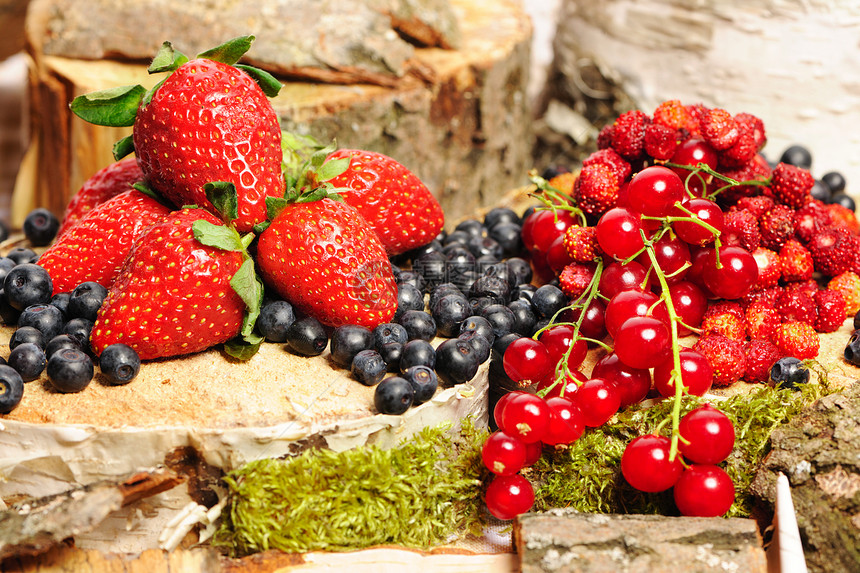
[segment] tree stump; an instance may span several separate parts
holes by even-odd
[[[451,221],[491,204],[505,192],[523,182],[531,161],[531,132],[526,93],[529,71],[531,24],[518,2],[511,0],[451,0],[462,38],[459,49],[414,48],[405,75],[393,78],[389,86],[367,83],[335,84],[290,80],[272,102],[285,129],[309,134],[324,142],[335,138],[341,147],[361,147],[390,155],[417,173],[436,195]],[[69,112],[68,103],[77,95],[109,87],[139,83],[149,88],[161,78],[147,75],[145,65],[138,62],[75,59],[45,54],[38,49],[39,10],[31,10],[28,20],[31,66],[30,92],[31,110],[31,139],[29,169],[19,178],[12,220],[20,223],[27,211],[40,204],[59,214],[85,179],[112,161],[111,146],[116,140],[130,132],[130,128],[104,128],[85,123]]]

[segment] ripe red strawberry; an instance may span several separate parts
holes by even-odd
[[[810,200],[810,193],[814,183],[814,178],[808,170],[785,163],[780,163],[773,169],[771,188],[777,201],[794,209],[798,209]]]
[[[746,337],[745,329],[743,319],[730,311],[712,312],[710,308],[704,315],[701,325],[702,335],[706,336],[715,335],[721,335],[733,340],[742,342]]]
[[[860,238],[852,234],[846,229],[842,227],[823,227],[808,241],[807,246],[813,259],[815,270],[827,276],[835,276],[851,269],[860,253]]]
[[[204,184],[211,182],[230,182],[236,187],[239,204],[238,217],[233,223],[239,232],[248,232],[255,224],[266,220],[266,196],[282,197],[284,190],[284,181],[281,171],[281,133],[277,116],[264,92],[249,75],[233,66],[199,57],[187,62],[174,71],[155,92],[150,101],[144,100],[139,107],[134,125],[133,140],[142,170],[151,186],[178,206],[197,204],[215,212],[204,191]]]
[[[620,187],[620,183],[613,169],[605,163],[595,163],[583,167],[574,186],[573,195],[578,206],[586,213],[592,215],[599,215],[607,211],[616,205]]]
[[[719,108],[714,108],[705,112],[700,119],[699,127],[705,141],[709,143],[714,149],[719,151],[727,149],[734,145],[737,140],[739,135],[739,131],[734,119],[730,113],[723,109]]]
[[[852,317],[858,312],[860,312],[860,275],[852,271],[848,271],[840,274],[832,278],[827,285],[827,290],[835,290],[842,293],[846,303],[846,317]]]
[[[628,160],[633,160],[642,155],[644,148],[644,141],[646,124],[649,120],[646,114],[639,110],[631,110],[620,115],[616,120],[614,124],[612,136],[612,146],[619,155]]]
[[[814,300],[813,295],[800,289],[785,289],[776,301],[775,307],[782,318],[783,322],[792,321],[796,321],[803,322],[810,325],[815,325],[816,321],[816,306]]]
[[[578,175],[572,172],[564,172],[566,173],[561,173],[551,178],[548,182],[551,187],[558,190],[568,196],[572,197],[575,183],[578,177]]]
[[[397,288],[390,263],[382,242],[361,214],[349,204],[326,197],[320,200],[287,204],[260,236],[257,249],[257,262],[264,280],[282,296],[303,312],[316,318],[326,325],[358,324],[371,328],[391,320],[397,307]]]
[[[82,282],[93,281],[107,287],[113,282],[135,240],[152,225],[163,219],[170,213],[170,209],[151,197],[134,189],[130,189],[90,209],[79,221],[53,243],[39,258],[38,264],[47,270],[52,278],[55,294],[72,290]]]
[[[329,180],[346,202],[356,208],[366,219],[382,241],[388,255],[396,255],[427,244],[437,236],[444,224],[444,214],[437,200],[416,175],[394,159],[380,153],[351,149],[339,149],[328,156],[329,161],[348,157],[351,163],[345,172]]]
[[[742,297],[741,304],[746,308],[758,301],[763,301],[771,306],[775,305],[776,301],[784,289],[784,287],[778,285],[771,287],[756,290],[752,290]]]
[[[601,149],[591,154],[586,158],[582,162],[583,167],[599,163],[609,166],[617,178],[619,185],[628,179],[632,172],[632,166],[613,149],[611,148]]]
[[[564,267],[559,275],[559,286],[565,295],[572,299],[576,299],[582,295],[588,288],[594,276],[594,267],[590,265],[578,263],[571,263]]]
[[[231,339],[241,330],[246,305],[229,283],[243,263],[242,253],[204,245],[195,238],[191,225],[200,219],[218,227],[223,225],[215,216],[200,208],[188,208],[173,212],[144,232],[133,245],[99,312],[92,331],[91,344],[98,355],[110,344],[122,342],[134,348],[143,360],[188,354],[201,351]]]
[[[774,341],[779,349],[783,356],[794,357],[802,360],[807,359],[815,358],[818,354],[820,346],[820,339],[813,326],[804,322],[794,321],[784,322],[777,330]]]
[[[717,387],[727,386],[742,378],[746,370],[746,360],[742,343],[720,335],[700,336],[693,348],[704,355],[713,369],[713,385]]]
[[[814,267],[811,253],[797,240],[791,239],[786,242],[779,252],[779,265],[782,277],[784,281],[789,282],[807,280],[811,278],[813,273]]]
[[[743,197],[738,200],[736,204],[732,206],[732,210],[740,210],[747,209],[759,220],[762,216],[774,206],[774,201],[770,197],[762,195],[757,196]]]
[[[772,250],[763,247],[759,247],[752,252],[753,258],[755,259],[758,269],[758,276],[753,288],[759,289],[771,287],[777,285],[781,275],[781,269],[779,255]]]
[[[74,225],[90,210],[101,203],[121,193],[130,190],[132,185],[144,179],[143,174],[135,157],[131,156],[120,160],[105,167],[86,180],[69,202],[63,215],[62,222],[57,234],[58,237]]]
[[[853,234],[860,234],[860,223],[854,211],[838,203],[826,204],[826,208],[832,225],[846,228]]]
[[[776,345],[768,340],[758,339],[748,341],[744,345],[744,352],[746,360],[746,370],[743,378],[748,382],[753,383],[763,383],[768,381],[770,370],[774,363],[782,357],[780,350]]]
[[[814,300],[816,307],[816,316],[815,329],[819,332],[833,332],[839,329],[845,321],[846,315],[846,303],[845,298],[839,290],[821,289],[814,294]]]
[[[602,254],[596,236],[596,228],[592,226],[585,227],[577,225],[572,225],[565,230],[564,240],[564,244],[569,255],[575,262],[582,263],[590,263],[596,261]]]
[[[757,300],[749,305],[745,311],[745,329],[750,339],[754,339],[772,340],[777,327],[781,324],[782,320],[779,313],[772,304],[765,300]]]
[[[724,214],[724,228],[721,238],[724,245],[733,245],[740,246],[749,251],[752,252],[760,246],[761,240],[759,226],[755,216],[751,211],[744,209],[732,210]]]
[[[651,123],[646,126],[644,138],[644,147],[645,153],[656,160],[668,160],[672,158],[679,143],[679,138],[676,130],[663,125]]]
[[[668,127],[675,131],[684,129],[689,132],[697,127],[698,122],[691,110],[682,104],[680,100],[667,100],[660,103],[652,114],[652,123]]]
[[[759,221],[759,227],[762,246],[774,250],[779,250],[785,243],[789,239],[793,236],[795,231],[794,210],[784,205],[777,204],[771,209],[762,215]]]
[[[802,242],[806,243],[823,228],[831,224],[830,215],[827,206],[819,200],[812,199],[796,211],[794,215],[795,221],[795,234]]]

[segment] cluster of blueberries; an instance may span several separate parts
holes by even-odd
[[[429,400],[439,386],[448,387],[469,381],[476,375],[480,366],[494,355],[500,358],[508,344],[518,337],[529,336],[547,324],[556,313],[570,303],[556,283],[533,286],[531,265],[522,256],[521,225],[523,219],[511,209],[498,207],[487,212],[483,219],[466,219],[448,233],[443,231],[434,241],[393,261],[398,290],[398,309],[392,321],[371,329],[356,325],[343,325],[329,332],[313,318],[296,316],[289,303],[279,300],[265,303],[256,325],[261,334],[271,342],[286,342],[293,351],[305,355],[319,355],[328,347],[333,361],[342,368],[349,369],[356,380],[375,389],[375,407],[381,414],[402,414],[412,406]]]

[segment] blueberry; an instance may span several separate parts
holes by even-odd
[[[856,211],[856,204],[855,199],[843,192],[840,192],[835,194],[831,197],[829,202],[832,204],[838,204],[842,206],[851,211]]]
[[[12,259],[8,257],[0,257],[0,284],[5,280],[5,277],[11,269],[18,264],[17,262]]]
[[[7,365],[0,365],[0,414],[9,414],[19,404],[23,396],[24,388],[24,382],[18,371]]]
[[[476,358],[479,363],[482,363],[489,359],[492,348],[492,343],[481,334],[476,331],[469,331],[461,333],[458,337],[458,339],[468,342],[473,348],[477,354]]]
[[[48,360],[46,370],[48,378],[52,385],[57,391],[65,393],[73,393],[81,391],[88,386],[94,375],[94,366],[90,357],[81,350],[65,348],[58,351]]]
[[[441,298],[431,310],[433,318],[436,324],[437,332],[440,336],[447,337],[453,337],[457,335],[459,331],[461,323],[473,313],[470,305],[468,299],[461,294],[450,294]]]
[[[522,229],[521,225],[514,223],[501,223],[489,229],[489,237],[493,239],[498,244],[503,256],[512,257],[523,252],[524,247],[522,239]]]
[[[775,362],[770,371],[770,381],[777,387],[782,387],[797,390],[799,385],[808,383],[810,378],[810,372],[800,359],[792,357],[784,357]]]
[[[5,241],[9,236],[9,229],[8,225],[4,222],[0,221],[0,241]]]
[[[496,339],[493,345],[493,352],[499,356],[503,356],[505,351],[510,343],[522,337],[523,336],[515,332],[511,332]]]
[[[781,162],[805,169],[810,169],[812,164],[812,156],[809,150],[805,147],[801,145],[793,145],[785,149],[779,160]]]
[[[467,332],[476,332],[484,337],[492,345],[495,339],[495,333],[492,324],[484,316],[474,315],[465,319],[461,325],[459,334],[463,334]]]
[[[477,352],[469,341],[453,338],[442,342],[436,349],[436,371],[440,381],[448,385],[460,384],[471,380],[477,373],[480,364]]]
[[[44,337],[44,341],[48,341],[61,332],[64,325],[63,315],[61,310],[55,306],[49,303],[42,303],[29,306],[22,311],[18,319],[18,328],[25,327],[33,327],[40,331]]]
[[[63,333],[67,334],[78,341],[82,349],[89,352],[90,346],[90,337],[94,322],[84,318],[73,318],[66,323],[63,329]]]
[[[393,415],[399,415],[404,413],[412,406],[414,398],[414,391],[411,383],[402,377],[398,376],[393,376],[384,379],[376,386],[374,396],[374,405],[379,413]]]
[[[519,284],[519,277],[515,272],[513,268],[508,266],[506,262],[498,262],[484,268],[483,273],[484,276],[491,276],[499,278],[507,284],[509,288],[509,292]]]
[[[533,278],[533,271],[529,262],[522,258],[518,257],[511,257],[506,260],[505,264],[513,276],[512,283],[516,285],[529,285]]]
[[[448,282],[449,283],[444,283],[434,286],[430,293],[427,308],[432,310],[439,300],[445,296],[451,294],[458,294],[465,297],[465,294],[456,284]]]
[[[436,358],[435,349],[427,340],[417,339],[407,342],[403,347],[399,366],[401,372],[405,372],[408,368],[419,365],[435,368]]]
[[[403,373],[403,377],[411,384],[414,392],[413,401],[414,404],[421,404],[431,399],[435,393],[438,387],[438,378],[433,369],[422,365],[417,365],[409,368]]]
[[[455,230],[450,233],[442,240],[443,250],[453,247],[467,248],[468,243],[472,237],[470,233],[464,230]]]
[[[511,331],[527,336],[531,336],[535,331],[535,327],[538,319],[534,312],[533,306],[527,300],[518,299],[510,302],[507,306],[513,312],[515,320]]]
[[[455,226],[454,232],[462,231],[473,237],[478,237],[486,235],[486,229],[481,221],[473,218],[469,218],[462,221]]]
[[[568,302],[566,295],[557,286],[550,284],[545,284],[538,288],[534,293],[531,302],[539,318],[552,318],[558,311],[567,306]]]
[[[402,271],[397,278],[396,281],[399,288],[404,285],[410,285],[419,291],[423,293],[427,286],[427,281],[422,275],[414,271]],[[423,295],[422,297],[422,304],[423,302]]]
[[[500,243],[492,237],[485,236],[471,238],[467,246],[472,255],[477,259],[487,256],[491,256],[499,261],[504,255],[504,250]]]
[[[23,326],[15,330],[10,337],[9,346],[10,350],[11,350],[22,344],[29,343],[34,344],[40,348],[44,348],[46,344],[44,335],[40,330],[32,326]]]
[[[441,252],[428,252],[413,261],[412,269],[423,277],[427,284],[427,288],[431,288],[436,285],[447,282],[447,257]]]
[[[498,304],[495,298],[487,297],[478,297],[476,298],[470,298],[469,300],[472,311],[472,315],[483,316],[484,311],[487,307]]]
[[[291,349],[296,353],[305,356],[317,356],[323,353],[328,344],[328,336],[322,324],[316,319],[312,317],[303,317],[295,321],[289,328],[286,335],[286,341]]]
[[[71,296],[71,292],[62,292],[54,295],[50,298],[50,303],[60,309],[64,317],[67,317],[68,306]]]
[[[839,172],[835,171],[831,171],[824,174],[821,178],[821,182],[828,187],[829,190],[834,194],[844,191],[847,183],[845,177]]]
[[[856,330],[860,329],[860,311],[858,311],[853,318],[853,326],[854,330]]]
[[[408,310],[400,317],[399,322],[406,329],[409,340],[420,339],[430,341],[434,339],[436,335],[437,329],[436,323],[433,317],[425,311],[417,310]]]
[[[398,284],[397,303],[397,310],[394,318],[396,322],[407,310],[424,310],[425,306],[423,291],[412,284],[405,283],[403,284]]]
[[[387,365],[380,353],[375,350],[369,349],[359,351],[353,358],[351,365],[351,372],[354,378],[366,386],[373,386],[381,382],[387,370]]]
[[[480,277],[474,282],[469,290],[468,295],[470,298],[487,297],[494,299],[498,304],[507,304],[510,299],[510,287],[506,278],[490,274],[486,274]]]
[[[394,372],[399,371],[399,366],[405,344],[398,342],[390,342],[381,346],[377,350],[387,365],[389,371]]]
[[[832,195],[832,192],[828,186],[820,180],[816,179],[813,184],[813,186],[810,191],[810,194],[812,198],[819,200],[825,203],[829,203]]]
[[[67,310],[67,314],[69,318],[83,318],[94,322],[98,312],[107,294],[108,290],[101,284],[91,281],[87,281],[80,284],[75,287],[70,294],[69,304]]]
[[[115,343],[106,347],[102,352],[99,358],[100,371],[110,384],[117,385],[127,384],[137,376],[140,370],[141,362],[138,354],[133,348],[121,343]]]
[[[408,340],[408,332],[401,324],[395,323],[383,323],[374,328],[372,332],[373,336],[373,346],[378,350],[384,345],[392,342],[396,343],[405,344]]]
[[[34,263],[38,260],[39,256],[34,250],[26,247],[15,247],[8,252],[6,256],[10,259],[14,261],[16,265],[25,264],[30,264]]]
[[[20,312],[20,311],[12,307],[7,298],[4,289],[0,288],[0,318],[5,325],[16,325]]]
[[[283,300],[276,300],[263,305],[256,322],[256,326],[260,333],[267,341],[280,343],[287,341],[287,333],[291,325],[295,322],[296,318],[292,304]]]
[[[11,350],[9,357],[7,361],[9,366],[13,367],[21,376],[24,382],[28,382],[39,378],[46,365],[46,360],[44,351],[38,345],[31,343],[24,343]]]
[[[58,218],[50,211],[44,208],[36,208],[28,213],[22,225],[22,230],[26,238],[35,246],[43,246],[47,245],[55,238],[60,225]]]
[[[403,255],[407,260],[414,260],[428,253],[435,252],[442,252],[443,246],[440,238],[434,238],[432,241],[424,245],[411,250]]]
[[[48,341],[48,342],[45,346],[45,355],[47,360],[49,360],[53,354],[62,349],[67,348],[82,350],[82,348],[78,340],[67,334],[58,334]]]
[[[487,307],[483,310],[481,316],[488,320],[492,326],[496,337],[501,336],[513,331],[516,322],[516,318],[512,310],[506,306],[501,304],[495,304]]]
[[[855,329],[850,338],[844,350],[844,357],[851,365],[860,366],[860,330]],[[855,321],[856,323],[856,316]]]
[[[330,344],[331,357],[336,364],[344,368],[350,368],[353,359],[360,351],[373,348],[373,333],[369,328],[359,325],[343,325],[336,328],[332,334]]]
[[[47,270],[42,267],[32,263],[23,263],[16,266],[8,273],[4,281],[4,289],[5,295],[10,305],[17,310],[21,311],[32,304],[49,303],[53,292],[53,284]]]
[[[484,216],[483,225],[486,229],[491,230],[498,225],[504,223],[513,223],[518,225],[521,224],[521,220],[518,214],[513,209],[506,207],[495,207],[487,211]]]

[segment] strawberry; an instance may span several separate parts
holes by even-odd
[[[763,383],[768,381],[771,368],[775,362],[782,357],[781,353],[778,347],[768,340],[758,339],[748,341],[744,345],[744,351],[746,362],[746,367],[744,378],[747,382],[752,382]]]
[[[652,120],[654,124],[668,127],[674,130],[679,130],[684,129],[688,131],[697,126],[697,122],[689,109],[678,100],[667,100],[660,103],[652,114]]]
[[[787,240],[794,236],[795,231],[794,210],[784,205],[778,204],[761,216],[759,220],[759,227],[762,246],[774,250],[778,250],[785,244]]]
[[[765,300],[757,300],[749,305],[746,309],[744,322],[746,331],[750,339],[754,339],[772,340],[776,330],[782,321],[779,313],[772,304]]]
[[[620,187],[620,181],[610,165],[603,163],[593,163],[582,168],[573,190],[573,196],[578,206],[586,213],[592,215],[600,215],[616,205]]]
[[[82,218],[55,241],[39,258],[38,264],[47,270],[53,279],[54,294],[71,291],[82,282],[93,281],[107,287],[113,282],[134,242],[145,230],[170,214],[170,209],[151,197],[135,189],[130,189],[88,210]]]
[[[773,170],[771,186],[777,201],[795,209],[799,209],[811,199],[810,193],[814,183],[814,178],[808,170],[781,162]]]
[[[746,209],[735,209],[724,214],[724,228],[721,239],[725,245],[735,245],[740,246],[751,252],[755,251],[760,245],[761,239],[758,223],[754,214],[750,211]]]
[[[576,262],[566,265],[559,274],[559,286],[564,294],[572,300],[576,300],[586,292],[589,287],[594,276],[595,271],[593,265],[577,263]]]
[[[571,225],[565,232],[563,241],[568,253],[573,260],[580,263],[590,263],[598,260],[603,254],[597,241],[596,234],[596,228],[592,226],[587,226]]]
[[[727,149],[734,145],[739,136],[739,131],[734,119],[730,113],[723,109],[719,108],[714,108],[707,111],[700,117],[699,128],[705,141],[711,145],[714,149],[719,151]]]
[[[780,256],[775,252],[760,246],[751,253],[756,262],[758,269],[758,276],[753,288],[760,289],[776,286],[781,276]]]
[[[812,277],[814,266],[811,253],[797,240],[792,239],[787,241],[779,251],[779,263],[782,279],[787,282],[807,280]]]
[[[395,160],[380,153],[351,149],[340,149],[329,155],[329,161],[347,157],[351,162],[345,172],[329,180],[346,202],[356,208],[368,222],[381,240],[390,257],[430,243],[444,227],[444,214],[436,198],[414,173]]]
[[[785,289],[776,301],[775,307],[784,322],[789,321],[796,321],[805,323],[811,325],[815,325],[816,319],[816,307],[813,295],[800,289]]]
[[[815,329],[819,332],[834,332],[840,328],[845,321],[846,315],[846,303],[845,298],[839,290],[823,289],[816,292],[814,296],[814,300],[816,305],[816,318]]]
[[[820,339],[813,326],[804,322],[794,321],[789,321],[784,323],[777,328],[774,342],[775,342],[783,356],[788,356],[797,358],[801,360],[815,358],[818,354],[820,346]]]
[[[646,126],[644,138],[644,152],[656,160],[661,160],[666,161],[672,158],[679,144],[679,139],[677,131],[666,126],[652,123]]]
[[[860,238],[843,227],[824,227],[811,237],[807,245],[813,260],[815,270],[827,276],[835,276],[847,271],[851,270],[852,266],[860,254]]]
[[[103,202],[121,193],[129,190],[134,183],[141,181],[144,177],[136,158],[132,156],[113,163],[102,169],[86,180],[79,190],[71,199],[66,208],[57,236],[61,236],[64,232],[75,225],[87,212]]]
[[[599,163],[607,165],[616,175],[619,185],[628,179],[632,172],[632,166],[613,149],[611,148],[601,149],[591,154],[581,162],[583,167]]]
[[[834,290],[839,292],[843,295],[846,305],[846,317],[852,317],[858,312],[860,312],[860,276],[856,273],[852,271],[848,271],[831,278],[827,285],[827,290]]]
[[[722,387],[730,385],[744,376],[746,368],[746,360],[742,342],[730,339],[721,335],[709,335],[699,337],[693,348],[704,355],[713,369],[713,386]]]
[[[618,117],[613,125],[612,140],[612,146],[619,155],[628,160],[632,160],[636,159],[643,153],[644,145],[645,130],[649,119],[645,113],[639,110],[632,110],[623,113]]]
[[[243,255],[239,252],[206,245],[195,237],[194,225],[200,220],[215,228],[228,229],[210,212],[197,208],[186,208],[172,213],[145,231],[133,245],[99,312],[92,330],[91,339],[93,349],[98,355],[110,344],[122,342],[134,348],[142,360],[188,354],[204,350],[233,338],[242,328],[246,304],[231,285],[231,281],[243,265]]]
[[[330,326],[356,324],[372,328],[392,319],[397,305],[397,288],[390,263],[382,242],[362,215],[348,203],[325,197],[321,199],[287,203],[258,238],[257,261],[264,280],[282,296],[303,312]]]

